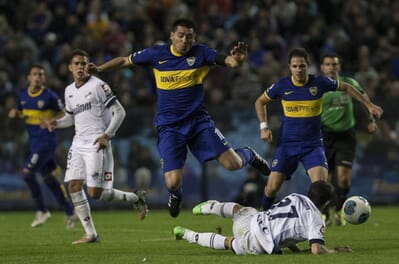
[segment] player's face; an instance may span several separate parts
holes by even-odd
[[[173,48],[176,52],[183,55],[187,53],[191,48],[195,40],[195,34],[194,29],[181,26],[177,26],[176,30],[173,32],[171,32],[170,38],[172,42]]]
[[[340,71],[340,67],[339,58],[335,57],[325,57],[323,60],[322,64],[320,65],[320,69],[323,74],[333,79],[337,79],[338,75]]]
[[[34,68],[31,69],[29,74],[27,78],[29,83],[29,86],[33,88],[39,88],[43,86],[45,81],[45,73],[44,69],[34,67]]]
[[[306,61],[305,58],[301,57],[292,57],[290,61],[289,68],[292,75],[296,82],[303,83],[306,81],[308,74],[308,66],[309,66]]]
[[[69,69],[72,74],[74,80],[77,81],[82,81],[86,79],[89,75],[87,71],[86,67],[89,62],[88,58],[84,56],[78,55],[77,55],[73,57],[69,65]]]

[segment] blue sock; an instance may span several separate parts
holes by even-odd
[[[240,156],[243,162],[243,167],[251,160],[252,160],[254,155],[253,152],[246,148],[236,148],[238,149],[234,149],[236,153]]]
[[[179,188],[178,189],[173,191],[171,190],[169,190],[169,193],[177,198],[177,199],[182,200],[182,189],[181,187]]]
[[[23,178],[27,185],[30,190],[32,198],[35,204],[36,209],[34,210],[39,210],[43,212],[44,212],[48,211],[45,205],[41,189],[41,187],[33,173],[29,173],[23,172]]]
[[[45,182],[48,188],[50,189],[58,203],[64,210],[68,216],[69,216],[74,214],[74,209],[72,204],[68,198],[66,191],[65,192],[65,187],[59,183],[59,182],[54,176],[50,176],[45,179]]]
[[[262,208],[265,212],[266,211],[271,207],[274,202],[276,197],[268,197],[264,194],[263,193],[262,200]]]

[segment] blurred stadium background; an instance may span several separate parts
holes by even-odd
[[[240,39],[249,43],[249,61],[241,69],[233,71],[215,67],[210,73],[204,86],[206,93],[205,103],[220,129],[233,146],[251,145],[271,161],[274,145],[266,145],[259,138],[258,124],[253,106],[255,98],[276,79],[287,74],[287,55],[290,47],[303,46],[310,52],[312,59],[311,72],[317,73],[319,55],[325,51],[335,51],[343,57],[343,74],[354,77],[365,89],[373,101],[384,108],[383,119],[378,121],[379,133],[373,137],[367,134],[365,117],[360,106],[356,106],[358,149],[353,174],[351,194],[364,195],[371,203],[390,204],[399,202],[399,124],[397,104],[399,100],[399,2],[392,0],[369,1],[363,0],[333,0],[329,1],[301,0],[294,1],[286,0],[243,1],[235,0],[88,0],[18,0],[0,2],[0,210],[32,209],[30,194],[18,174],[23,165],[28,149],[27,135],[21,121],[7,119],[8,110],[14,106],[16,94],[25,84],[27,70],[31,64],[42,63],[47,69],[47,84],[62,97],[64,88],[71,80],[67,67],[69,52],[75,48],[87,49],[95,63],[101,63],[117,56],[123,56],[151,45],[169,40],[170,24],[176,17],[189,17],[197,22],[199,29],[198,42],[203,42],[221,51],[228,51],[231,45]],[[148,184],[150,205],[154,207],[166,207],[167,195],[156,149],[156,136],[152,123],[155,107],[156,90],[149,69],[138,68],[101,75],[117,90],[118,97],[127,110],[127,117],[114,142],[116,186],[122,189],[134,189],[140,184]],[[232,173],[213,162],[202,166],[189,155],[184,178],[185,207],[208,198],[224,200],[234,200],[248,173],[247,168]],[[285,183],[279,196],[294,191],[305,193],[309,182],[301,166],[290,181]],[[60,147],[57,155],[61,166],[57,174],[62,178],[66,155],[73,133],[73,129],[59,131]],[[270,118],[275,137],[279,126],[280,106],[275,103],[270,109]],[[107,205],[96,203],[94,207],[103,208]],[[45,190],[47,196],[52,195]]]

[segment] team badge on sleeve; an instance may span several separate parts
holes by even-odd
[[[104,175],[104,181],[112,181],[112,172],[105,172]]]
[[[109,85],[107,84],[102,84],[101,87],[103,90],[106,96],[108,97],[112,95],[112,91]]]

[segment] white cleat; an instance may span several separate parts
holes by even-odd
[[[140,220],[144,220],[147,215],[149,210],[148,211],[148,206],[145,199],[146,192],[143,190],[138,190],[134,192],[138,197],[138,199],[137,201],[133,203],[133,208],[138,211],[138,216]]]
[[[33,222],[31,223],[31,227],[33,228],[38,227],[44,224],[51,216],[50,212],[49,211],[43,212],[41,211],[37,211],[34,218]]]
[[[209,200],[204,202],[203,202],[193,207],[192,212],[195,215],[205,215],[209,213],[203,213],[203,207],[207,206],[211,208],[216,204],[220,202],[216,200]]]
[[[84,236],[80,239],[73,242],[71,243],[75,245],[77,244],[81,244],[92,243],[100,242],[99,236],[98,235],[92,236],[88,236],[86,235]]]

